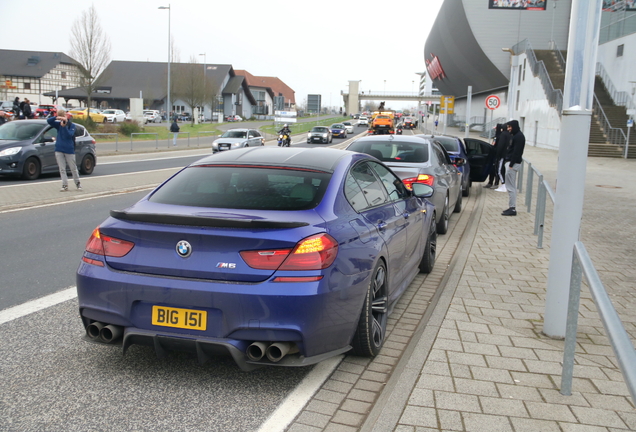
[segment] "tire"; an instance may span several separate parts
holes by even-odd
[[[113,123],[117,123],[117,119],[115,118],[113,118]]]
[[[444,206],[442,210],[440,219],[437,223],[436,228],[438,234],[446,234],[448,230],[449,216],[449,201],[448,196],[446,196]]]
[[[454,213],[460,213],[462,209],[463,194],[461,190],[460,189],[460,193],[458,193],[458,195],[455,206],[453,210]]]
[[[437,232],[435,222],[435,217],[433,216],[429,230],[427,234],[427,240],[425,246],[424,253],[421,260],[419,265],[419,269],[421,273],[430,273],[433,269],[436,257],[436,252]]]
[[[79,167],[79,169],[80,173],[84,175],[88,175],[92,174],[93,171],[95,166],[95,160],[93,156],[89,154],[88,154],[83,157],[83,158]]]
[[[387,274],[384,262],[380,261],[375,268],[365,298],[362,311],[359,320],[352,342],[353,351],[354,355],[369,357],[375,357],[380,352],[385,338],[388,313]]]
[[[470,191],[471,185],[472,182],[469,180],[466,185],[466,188],[464,189],[462,189],[462,194],[464,197],[468,197],[470,195]]]
[[[41,172],[41,165],[39,160],[35,157],[29,157],[25,162],[23,168],[22,177],[27,180],[35,180],[40,176]]]

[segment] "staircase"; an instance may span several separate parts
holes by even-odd
[[[618,145],[614,145],[609,142],[606,135],[603,131],[598,117],[594,115],[591,122],[588,152],[588,156],[605,157],[613,157],[618,158],[623,157],[624,153],[623,147]],[[598,100],[610,123],[614,127],[622,128],[626,135],[627,133],[626,123],[628,118],[625,107],[615,105],[605,87],[601,78],[596,75],[594,91]],[[551,50],[534,50],[537,61],[543,61],[549,74],[550,78],[555,89],[564,89],[565,73],[556,58],[556,54]],[[632,134],[630,138],[628,158],[636,158],[636,134]],[[562,55],[566,58],[566,51],[561,51]]]

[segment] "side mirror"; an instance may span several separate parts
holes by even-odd
[[[421,183],[413,183],[412,186],[412,190],[414,195],[421,198],[428,198],[432,196],[434,191],[434,190],[431,186]]]
[[[55,142],[55,138],[53,137],[45,137],[43,141],[45,143],[50,143]]]

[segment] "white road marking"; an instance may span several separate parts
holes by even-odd
[[[261,426],[257,432],[283,432],[296,417],[304,407],[310,400],[343,359],[345,355],[340,355],[325,360],[315,365],[313,369],[302,381],[296,388],[270,416]]]
[[[39,311],[66,301],[73,299],[77,297],[77,290],[75,286],[72,286],[61,291],[11,307],[0,311],[0,325]]]

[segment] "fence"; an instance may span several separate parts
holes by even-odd
[[[133,148],[133,137],[139,135],[153,135],[155,136],[156,144],[156,149],[158,149],[158,134],[156,133],[131,133],[130,138],[130,145],[131,145],[130,149],[132,152]]]
[[[118,151],[118,140],[119,134],[117,133],[93,133],[90,135],[95,136],[115,136],[115,151]]]
[[[571,275],[569,291],[569,297],[560,393],[564,395],[571,395],[579,309],[580,290],[584,273],[600,317],[617,359],[619,366],[632,398],[632,402],[636,404],[636,351],[606,291],[582,242],[574,243]],[[545,215],[547,196],[555,203],[555,195],[543,175],[524,158],[523,160],[528,166],[528,172],[526,186],[526,203],[529,213],[531,209],[534,179],[534,174],[538,175],[538,186],[535,213],[535,229],[534,234],[539,236],[537,248],[542,248],[543,229]],[[523,176],[524,164],[522,164],[519,174],[519,194],[523,191]]]
[[[199,139],[201,134],[213,134],[213,137],[217,136],[215,131],[200,131],[198,132],[197,133],[197,147],[199,147],[200,143],[199,144]],[[189,143],[188,141],[188,145],[189,147]]]

